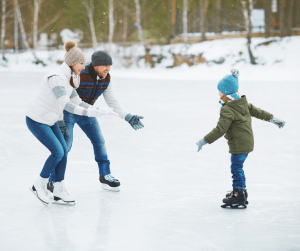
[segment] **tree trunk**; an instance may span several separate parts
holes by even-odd
[[[201,41],[206,41],[206,37],[205,35],[206,31],[205,24],[205,0],[200,0],[200,5],[199,9],[200,15],[200,27],[201,37]]]
[[[14,41],[15,51],[16,59],[16,63],[18,63],[18,24],[17,13],[17,9],[15,5],[14,7]]]
[[[295,5],[295,27],[300,27],[300,0],[296,0]]]
[[[144,42],[142,29],[140,15],[140,7],[139,0],[135,0],[136,10],[136,18],[137,22],[138,30],[139,37],[141,44],[145,46],[145,42]]]
[[[125,43],[127,40],[127,19],[128,21],[127,14],[127,7],[128,3],[127,0],[124,0],[125,4],[124,2],[124,14],[123,29],[123,42]]]
[[[184,39],[184,43],[188,43],[188,31],[187,16],[187,1],[189,0],[183,0],[183,29]]]
[[[114,27],[113,12],[114,11],[113,6],[113,0],[109,0],[109,51],[113,50],[112,49],[113,35],[114,31]]]
[[[172,14],[171,18],[172,32],[172,36],[174,39],[175,35],[175,31],[176,15],[176,0],[172,0],[172,10],[171,8]]]
[[[83,3],[86,9],[89,20],[90,28],[92,37],[93,49],[96,50],[97,48],[97,43],[95,31],[93,18],[94,6],[93,0],[88,0],[84,2]]]
[[[34,0],[34,13],[33,30],[33,49],[35,50],[37,46],[38,38],[38,16],[40,5],[42,0]]]
[[[252,31],[252,27],[251,18],[253,7],[253,0],[243,0],[241,1],[242,5],[243,13],[245,21],[245,27],[247,34],[247,46],[251,64],[256,64],[255,59],[252,53],[251,47]]]
[[[287,34],[285,35],[290,36],[291,36],[291,32],[293,21],[293,14],[294,0],[289,0],[287,6],[287,18],[286,20],[287,22],[286,26]]]
[[[31,49],[28,42],[26,37],[26,33],[24,27],[21,14],[20,9],[18,2],[18,0],[14,0],[14,2],[16,10],[17,17],[20,28],[21,33],[22,35],[22,39],[27,50],[31,51]]]
[[[281,37],[285,37],[287,35],[286,28],[285,16],[286,8],[286,0],[278,0],[279,8],[279,13],[280,29],[281,33],[280,35]]]
[[[266,0],[264,1],[265,17],[265,36],[266,38],[270,37],[270,33],[272,25],[272,0]]]
[[[28,51],[32,52],[33,55],[36,60],[35,63],[37,64],[41,63],[44,67],[46,65],[40,60],[36,57],[35,52],[31,49],[27,40],[25,31],[23,23],[21,14],[20,9],[18,2],[18,0],[14,0],[14,4],[16,11],[16,13],[17,17],[21,32],[23,41],[25,46]]]
[[[214,30],[216,33],[220,33],[221,32],[220,25],[221,21],[220,23],[221,17],[221,0],[216,0],[215,4],[214,23]]]
[[[5,37],[5,27],[6,11],[6,0],[2,0],[2,12],[1,29],[1,43],[2,57],[4,61],[8,60],[5,57],[4,39]]]

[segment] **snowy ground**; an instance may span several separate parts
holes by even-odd
[[[121,182],[121,191],[117,193],[101,190],[98,178],[98,172],[91,144],[80,129],[76,128],[73,148],[69,155],[66,179],[68,191],[75,196],[77,205],[73,207],[54,205],[45,208],[28,189],[39,174],[49,153],[28,130],[25,123],[24,111],[34,95],[43,75],[21,73],[13,75],[1,72],[0,133],[0,184],[1,188],[0,231],[0,250],[7,251],[43,250],[86,251],[98,250],[121,251],[151,251],[230,250],[234,249],[249,250],[300,250],[300,220],[299,209],[300,169],[299,102],[300,82],[240,82],[240,90],[252,103],[287,121],[286,127],[280,130],[271,123],[254,120],[255,151],[248,156],[245,166],[250,203],[247,210],[233,210],[220,208],[222,198],[227,190],[231,189],[230,156],[224,137],[212,145],[204,146],[201,152],[197,153],[196,142],[213,128],[217,123],[219,108],[216,82],[202,81],[135,80],[115,78],[116,91],[124,106],[132,113],[144,116],[145,129],[135,132],[127,123],[116,117],[103,117],[99,119],[106,141],[112,172]],[[96,105],[104,105],[103,99]]]
[[[206,81],[216,81],[223,77],[225,74],[229,74],[230,69],[237,68],[241,72],[240,79],[244,81],[300,81],[299,69],[300,61],[300,36],[294,36],[282,38],[278,37],[270,38],[253,38],[251,46],[253,54],[258,64],[251,66],[247,46],[247,38],[220,39],[187,45],[183,44],[176,44],[151,47],[150,54],[163,55],[165,59],[153,69],[144,63],[144,59],[141,59],[137,65],[138,58],[145,54],[145,50],[143,46],[139,45],[134,45],[124,48],[113,44],[110,54],[113,56],[113,64],[112,71],[115,77],[130,79],[150,79],[195,81],[195,79]],[[65,50],[40,50],[35,53],[47,66],[37,65],[33,64],[34,58],[32,52],[24,52],[19,54],[17,58],[14,53],[6,54],[8,61],[7,67],[3,67],[3,62],[0,57],[0,73],[5,72],[30,72],[34,73],[39,72],[45,74],[59,65],[55,62],[64,60]],[[198,64],[190,67],[186,64],[170,69],[165,67],[172,66],[174,61],[171,53],[186,55],[197,55],[201,54],[209,63]],[[89,64],[94,49],[91,48],[83,49]],[[126,63],[123,56],[131,58],[132,64],[129,69],[125,68]],[[101,50],[109,50],[108,44],[102,44],[96,49]],[[219,60],[222,58],[225,60],[223,64],[215,64],[210,61]],[[269,41],[275,41],[267,45],[258,45]]]

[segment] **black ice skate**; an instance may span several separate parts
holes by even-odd
[[[249,203],[247,199],[248,199],[248,193],[246,188],[245,187],[245,192],[246,200],[245,204],[248,205]],[[226,198],[227,198],[232,195],[232,192],[234,191],[228,191],[226,194]]]
[[[230,208],[235,209],[243,209],[247,208],[246,203],[246,194],[245,189],[234,189],[228,197],[226,193],[226,198],[223,199],[223,203],[225,203],[226,204],[220,206],[223,208],[230,207]]]
[[[120,191],[120,182],[110,174],[103,176],[99,176],[99,180],[103,189],[117,192]]]

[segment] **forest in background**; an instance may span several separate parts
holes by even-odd
[[[73,31],[80,30],[82,35],[81,46],[92,47],[96,43],[111,42],[125,45],[143,40],[144,44],[168,44],[176,36],[185,32],[189,33],[202,32],[205,41],[205,32],[212,32],[219,33],[223,31],[247,31],[243,7],[243,3],[252,4],[252,8],[265,10],[265,36],[269,37],[272,31],[277,31],[279,36],[290,36],[293,28],[300,28],[300,0],[262,0],[258,1],[252,0],[126,0],[106,0],[102,1],[94,0],[1,0],[1,48],[14,48],[16,41],[15,34],[18,33],[18,43],[21,48],[24,37],[22,28],[29,46],[35,49],[40,33],[47,33],[49,38],[53,36],[53,46],[57,46],[62,43],[60,35],[60,31],[67,28]],[[275,8],[276,12],[272,11],[274,1],[277,6]]]

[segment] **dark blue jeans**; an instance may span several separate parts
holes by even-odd
[[[232,154],[231,157],[231,170],[233,181],[233,189],[245,189],[246,185],[245,183],[246,179],[244,174],[243,167],[244,162],[246,159],[248,155],[248,153],[244,153],[246,154]]]
[[[103,137],[97,118],[93,117],[81,116],[77,115],[64,111],[64,121],[69,131],[70,135],[63,135],[66,142],[68,150],[69,151],[71,150],[73,141],[73,133],[74,125],[77,124],[83,130],[86,135],[90,140],[93,146],[94,151],[95,161],[98,163],[99,173],[102,176],[112,173],[110,171],[110,162],[108,159],[107,154],[104,137]],[[55,181],[54,176],[54,172],[50,175],[50,180]]]
[[[29,129],[36,138],[46,147],[47,147],[51,154],[46,161],[40,175],[43,178],[49,178],[51,172],[55,169],[55,181],[59,182],[64,180],[65,171],[67,162],[68,149],[62,134],[56,122],[53,126],[51,126],[37,122],[26,116],[26,123]]]

